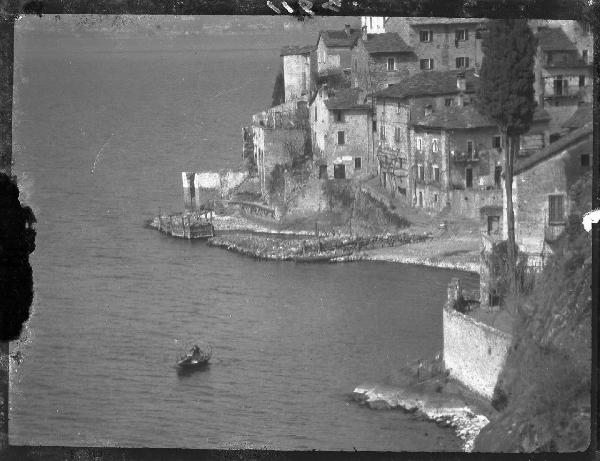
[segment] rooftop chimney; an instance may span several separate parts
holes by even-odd
[[[364,27],[363,25],[361,29],[362,33],[362,39],[365,43],[367,41],[368,37],[367,30],[367,26],[365,25]]]
[[[348,37],[350,37],[351,33],[351,29],[349,24],[346,24],[345,27],[345,31]]]
[[[461,73],[463,72],[457,74],[457,88],[461,91],[466,91],[466,80],[465,73]]]

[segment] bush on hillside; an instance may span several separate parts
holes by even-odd
[[[337,207],[349,208],[353,206],[355,199],[355,189],[350,180],[331,179],[323,182],[322,189],[325,196],[328,202],[330,209]]]

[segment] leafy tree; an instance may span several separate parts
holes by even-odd
[[[283,69],[280,68],[275,81],[272,97],[272,106],[276,106],[283,103],[285,100],[285,95],[284,78]]]
[[[502,135],[505,157],[505,181],[508,235],[508,268],[511,279],[510,284],[512,290],[516,289],[515,277],[516,261],[513,202],[512,197],[513,171],[514,158],[518,153],[520,136],[529,130],[536,106],[534,95],[534,78],[533,67],[537,41],[526,21],[522,19],[502,19],[489,22],[489,32],[484,38],[482,44],[483,56],[476,102],[479,111],[495,121]]]

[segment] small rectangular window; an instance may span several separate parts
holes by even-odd
[[[492,147],[497,149],[501,148],[501,136],[497,135],[492,137]]]
[[[380,125],[380,138],[381,140],[385,140],[386,138],[386,132],[385,125]]]
[[[396,143],[400,143],[401,131],[400,127],[395,127],[394,139]]]
[[[432,35],[433,35],[431,30],[421,30],[420,33],[420,41],[423,42],[431,42],[432,40]]]
[[[563,195],[549,195],[549,223],[564,223],[564,210]]]
[[[580,75],[579,78],[579,87],[584,87],[585,85],[585,77],[584,75]]]
[[[338,131],[338,145],[344,145],[345,143],[345,132],[343,131]]]
[[[340,123],[344,121],[343,112],[342,110],[336,110],[335,113],[335,118],[336,122],[340,122]]]
[[[439,167],[436,165],[434,165],[433,168],[433,179],[435,182],[439,182],[440,180]]]
[[[473,152],[473,141],[467,141],[467,152],[468,154],[472,154]]]
[[[584,167],[589,167],[590,165],[590,155],[588,154],[582,154],[581,157],[581,166]]]
[[[459,69],[464,68],[465,66],[465,57],[457,57],[455,61],[456,68]]]
[[[432,59],[421,59],[420,62],[420,69],[423,70],[432,70],[434,67],[434,60]]]
[[[400,113],[401,111],[401,104],[398,100],[397,105],[397,113]]]
[[[582,58],[585,64],[588,64],[588,53],[589,53],[587,49],[583,49],[585,50],[582,50]]]
[[[417,139],[416,137],[416,147],[418,151],[421,151],[422,149],[422,138],[418,137]]]
[[[438,150],[439,144],[437,139],[433,139],[432,144],[432,152],[438,152]]]
[[[372,130],[373,132],[377,132],[377,123],[374,119],[372,122]]]
[[[424,166],[422,164],[418,164],[418,177],[420,180],[424,180]]]
[[[500,217],[498,216],[488,216],[487,234],[490,235],[499,235],[500,231]]]
[[[393,58],[388,58],[387,61],[387,69],[388,71],[392,71],[395,70],[395,59]]]
[[[328,178],[327,165],[320,165],[319,168],[319,179],[326,179]]]
[[[360,157],[355,157],[354,160],[354,168],[357,169],[361,169],[362,167],[362,158]]]
[[[453,100],[453,98],[445,98],[445,106],[452,106]]]
[[[455,40],[458,41],[463,41],[468,40],[468,30],[466,29],[457,29],[455,32]]]

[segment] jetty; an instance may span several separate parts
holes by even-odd
[[[152,226],[164,233],[170,236],[189,239],[204,239],[214,237],[215,234],[212,220],[213,218],[213,209],[210,210],[187,212],[165,215],[159,214],[153,221]]]

